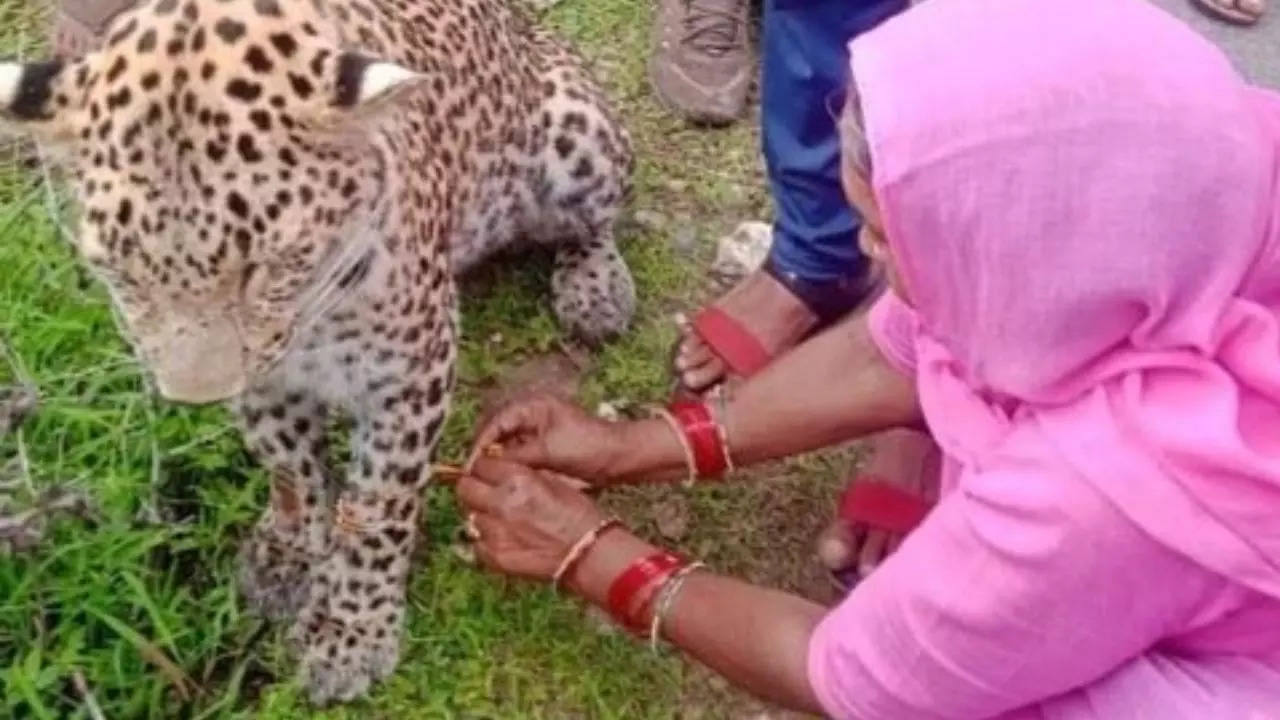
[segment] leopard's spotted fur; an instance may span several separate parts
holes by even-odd
[[[29,131],[63,156],[82,214],[75,243],[109,288],[130,336],[165,396],[188,402],[231,399],[248,444],[273,475],[272,501],[243,549],[242,588],[254,606],[273,617],[292,618],[291,636],[300,650],[303,682],[316,702],[353,698],[391,671],[397,662],[411,549],[417,536],[421,493],[452,389],[456,334],[454,275],[521,237],[555,246],[554,307],[564,325],[590,341],[623,331],[635,305],[632,281],[611,234],[633,163],[628,139],[576,58],[500,0],[148,0],[113,20],[98,51],[43,63],[0,63],[0,119]],[[341,480],[327,462],[324,431],[331,412],[353,416],[352,461]]]

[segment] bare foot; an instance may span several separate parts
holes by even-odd
[[[757,270],[749,275],[723,297],[716,301],[716,306],[736,320],[755,337],[773,357],[796,345],[817,325],[818,318],[780,282],[763,270]],[[700,392],[725,379],[729,372],[728,365],[690,328],[685,328],[674,364],[682,384],[688,389]]]
[[[931,504],[937,500],[941,453],[928,435],[914,430],[896,429],[879,434],[872,439],[872,455],[858,476],[873,477],[918,495]],[[867,576],[898,547],[904,536],[864,526],[855,526],[838,517],[823,531],[818,540],[817,551],[820,562],[848,586]]]
[[[1192,0],[1200,9],[1217,18],[1240,25],[1250,25],[1257,22],[1265,12],[1266,0]]]

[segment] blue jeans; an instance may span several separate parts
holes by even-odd
[[[851,283],[862,289],[869,265],[857,247],[856,237],[859,221],[844,197],[840,180],[839,138],[827,103],[834,97],[843,97],[848,78],[848,41],[908,6],[908,0],[764,0],[762,50],[762,136],[770,186],[776,209],[770,269],[821,316],[825,315],[822,298],[806,298],[804,287]]]

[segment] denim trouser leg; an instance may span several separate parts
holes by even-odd
[[[847,44],[851,38],[908,6],[907,0],[765,0],[763,20],[762,135],[770,185],[776,208],[774,239],[770,260],[773,272],[796,280],[805,285],[864,278],[868,263],[855,244],[858,220],[845,199],[840,182],[839,143],[835,123],[828,109],[829,98],[842,94],[848,78]]]

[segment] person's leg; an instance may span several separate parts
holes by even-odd
[[[910,504],[922,504],[921,511],[937,502],[941,469],[941,452],[927,433],[907,429],[885,431],[870,439],[870,456],[851,482],[832,522],[819,537],[817,544],[818,559],[841,587],[847,589],[869,574],[898,546],[905,535],[900,529],[893,531],[862,524],[848,516],[885,514],[883,508],[863,508],[864,512],[850,512],[848,505],[850,489],[860,484],[877,483],[902,491]]]
[[[717,125],[731,124],[742,114],[755,68],[749,46],[749,0],[659,0],[655,11],[649,67],[651,84],[656,94],[666,105],[695,122]]]
[[[736,324],[760,346],[755,354],[775,356],[796,344],[815,329],[841,317],[857,306],[876,285],[869,266],[856,245],[857,220],[847,204],[840,182],[840,148],[830,101],[842,95],[847,81],[847,42],[908,6],[907,0],[765,0],[762,43],[762,135],[770,185],[776,209],[773,246],[765,268],[753,274],[714,304],[722,320],[716,327]],[[694,331],[685,334],[675,365],[682,384],[690,390],[701,390],[723,378],[729,366],[737,366],[725,348],[734,341],[721,342],[695,323]]]
[[[832,111],[838,111],[848,82],[848,41],[908,6],[906,0],[820,0],[813,2],[794,0],[766,0],[763,42],[762,135],[770,186],[775,205],[775,232],[770,261],[779,277],[797,282],[803,300],[804,285],[854,285],[848,295],[864,291],[868,265],[855,243],[859,221],[845,197],[840,182],[840,146]],[[815,311],[839,312],[841,308],[822,308],[820,302]]]

